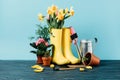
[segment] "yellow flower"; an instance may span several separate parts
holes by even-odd
[[[64,15],[65,15],[63,11],[63,9],[60,9],[58,13],[57,18],[59,20],[63,20],[64,19]]]
[[[60,9],[59,12],[60,14],[64,14],[64,13],[63,9]]]
[[[53,13],[52,9],[49,7],[48,8],[47,13],[50,15],[54,14]]]
[[[65,9],[65,14],[69,13],[68,12],[68,8]]]
[[[68,15],[73,16],[74,15],[74,11],[72,7],[70,9],[70,14]]]
[[[52,6],[51,8],[52,12],[56,12],[58,10],[57,6],[53,5]]]
[[[63,20],[64,18],[64,14],[63,14],[59,12],[58,16],[57,14],[57,19],[59,20]]]
[[[41,21],[43,21],[44,17],[41,13],[39,14],[38,15],[38,19]]]

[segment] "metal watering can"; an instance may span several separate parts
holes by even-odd
[[[81,56],[84,57],[87,52],[93,53],[93,49],[95,48],[96,44],[98,41],[99,40],[95,37],[94,39],[90,40],[81,40],[80,42],[80,46]],[[94,44],[93,46],[93,42],[94,40]]]

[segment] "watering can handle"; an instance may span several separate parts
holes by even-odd
[[[96,46],[97,42],[98,44],[98,39],[95,37],[94,39],[95,43],[93,47],[93,53]]]
[[[98,39],[95,37],[94,39],[96,44],[98,41]]]

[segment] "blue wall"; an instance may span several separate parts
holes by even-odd
[[[53,3],[54,4],[61,8],[65,8],[68,7],[73,6],[75,11],[75,15],[67,20],[65,24],[65,26],[70,26],[72,25],[75,29],[79,36],[79,41],[82,39],[91,39],[95,37],[97,37],[99,41],[94,51],[94,54],[102,59],[120,59],[120,36],[119,38],[120,30],[120,4],[119,6],[120,0],[46,0],[0,0],[0,59],[5,60],[12,60],[16,59],[21,60],[31,60],[36,59],[35,55],[28,52],[32,49],[29,45],[30,41],[28,38],[35,35],[34,34],[36,28],[36,24],[40,24],[37,18],[37,14],[40,12],[46,14],[46,10],[49,5],[50,7]],[[74,54],[77,56],[76,52],[74,50]],[[72,48],[73,50],[74,48],[74,44]]]

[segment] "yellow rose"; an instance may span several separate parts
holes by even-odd
[[[38,15],[38,19],[41,21],[43,21],[44,17],[41,13],[39,14]]]

